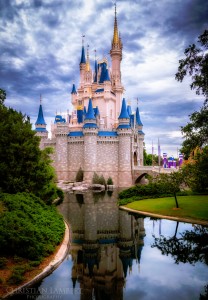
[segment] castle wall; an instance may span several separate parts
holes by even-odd
[[[132,185],[132,176],[131,172],[132,168],[131,161],[131,137],[129,134],[121,133],[120,132],[119,139],[119,148],[118,163],[119,161],[118,170],[118,186],[123,187],[128,187]]]
[[[78,138],[68,138],[68,167],[69,171],[68,176],[68,180],[73,181],[75,180],[76,176],[77,173],[80,167],[84,170],[84,143],[83,138],[76,137]]]
[[[97,171],[96,164],[97,166],[97,132],[92,132],[95,130],[85,130],[84,135],[84,180],[89,183],[92,183],[93,174]]]
[[[99,139],[98,137],[97,148],[97,159],[98,157],[97,164],[97,171],[98,175],[103,175],[106,180],[110,177],[113,179],[113,183],[118,186],[118,139],[114,139],[110,140],[109,138],[103,139]]]

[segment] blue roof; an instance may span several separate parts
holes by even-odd
[[[98,134],[98,136],[104,136],[117,137],[118,135],[116,131],[99,131]]]
[[[46,125],[46,123],[44,119],[42,107],[42,106],[40,103],[38,117],[36,122],[35,125],[39,124],[44,125]]]
[[[127,111],[125,98],[123,98],[121,112],[119,117],[117,118],[120,119],[129,119],[129,115]]]
[[[106,69],[104,81],[110,81],[110,78],[109,74],[108,69]]]
[[[73,84],[71,94],[77,94],[77,93],[76,89],[75,84]]]
[[[77,113],[77,119],[78,123],[83,123],[83,121],[84,117],[83,119],[84,115],[83,110],[79,110],[78,108]]]
[[[131,106],[129,104],[127,107],[127,111],[129,115],[129,118],[132,114]]]
[[[85,53],[84,46],[82,46],[81,58],[80,63],[81,64],[82,63],[86,63]]]
[[[91,98],[89,99],[88,110],[86,114],[85,119],[95,119],[94,111],[93,108],[92,103],[92,99]]]
[[[36,128],[35,130],[39,132],[47,132],[46,128]]]
[[[104,88],[99,88],[101,89],[97,89],[95,92],[97,93],[98,92],[103,92],[104,90]]]
[[[74,132],[69,132],[68,136],[71,137],[82,137],[83,136],[83,132],[81,131],[72,131]]]
[[[142,126],[143,126],[143,125],[140,118],[139,108],[137,106],[136,113],[136,121],[137,125]]]
[[[138,130],[138,133],[142,135],[146,135],[145,134],[142,130]]]
[[[129,124],[121,124],[116,128],[119,129],[127,129],[131,128]]]
[[[97,64],[97,60],[95,60],[95,68],[94,73],[95,71],[94,76],[94,82],[97,82],[97,72],[98,68]]]
[[[61,115],[57,115],[56,114],[54,123],[66,123],[65,117],[64,119]]]
[[[98,128],[97,124],[93,123],[88,123],[84,124],[83,128]]]

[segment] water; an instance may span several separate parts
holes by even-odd
[[[68,256],[60,266],[33,289],[27,291],[27,295],[15,295],[15,299],[45,299],[82,300],[95,299],[102,300],[140,299],[151,300],[200,299],[200,294],[206,295],[204,287],[208,285],[208,228],[185,223],[178,223],[173,221],[145,218],[118,209],[116,201],[117,196],[115,191],[113,195],[105,193],[87,193],[83,195],[67,194],[59,209],[70,225],[71,239],[71,245]]]

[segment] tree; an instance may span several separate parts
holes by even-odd
[[[190,121],[186,126],[182,127],[182,132],[184,140],[182,146],[181,151],[184,155],[184,158],[187,159],[193,150],[197,147],[202,148],[207,145],[208,145],[208,103],[204,103],[203,107],[201,108],[199,112],[194,112],[194,113],[190,115]]]
[[[190,115],[190,122],[186,126],[182,127],[182,131],[184,139],[182,146],[181,152],[184,153],[184,157],[187,159],[192,151],[197,147],[201,148],[208,144],[208,30],[205,30],[203,34],[199,36],[198,40],[199,44],[199,48],[194,44],[190,45],[184,52],[186,58],[179,60],[179,64],[178,71],[175,76],[176,80],[182,82],[186,75],[191,76],[192,81],[190,85],[191,89],[196,90],[196,94],[205,96],[205,100],[203,105],[199,112],[195,112]]]
[[[184,178],[186,185],[190,187],[193,191],[207,193],[208,189],[208,145],[201,150],[195,151],[195,153],[192,157],[191,161],[182,168],[182,171],[184,175]]]
[[[198,41],[200,46],[198,47],[194,44],[190,45],[184,52],[186,58],[179,60],[179,64],[178,71],[175,76],[176,80],[182,82],[184,78],[187,74],[191,76],[192,80],[190,85],[191,89],[196,90],[196,94],[200,95],[204,95],[207,101],[208,93],[208,51],[207,53],[208,47],[208,30],[205,30],[203,34],[199,36]]]
[[[2,100],[0,104],[0,190],[4,192],[14,194],[20,192],[25,192],[33,193],[41,197],[45,200],[52,200],[52,198],[56,197],[57,189],[54,182],[55,174],[51,164],[50,166],[51,160],[50,159],[51,149],[40,150],[39,145],[40,138],[35,135],[36,134],[31,125],[29,117],[11,108],[7,108],[4,104],[4,100],[7,94],[2,90],[0,90],[0,96]]]

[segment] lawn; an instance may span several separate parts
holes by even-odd
[[[189,196],[177,196],[178,201],[179,205],[179,209],[173,209],[176,207],[174,197],[160,198],[152,199],[148,199],[136,201],[128,204],[125,207],[145,212],[149,212],[157,214],[176,217],[193,219],[204,220],[208,221],[208,195],[193,195]]]

